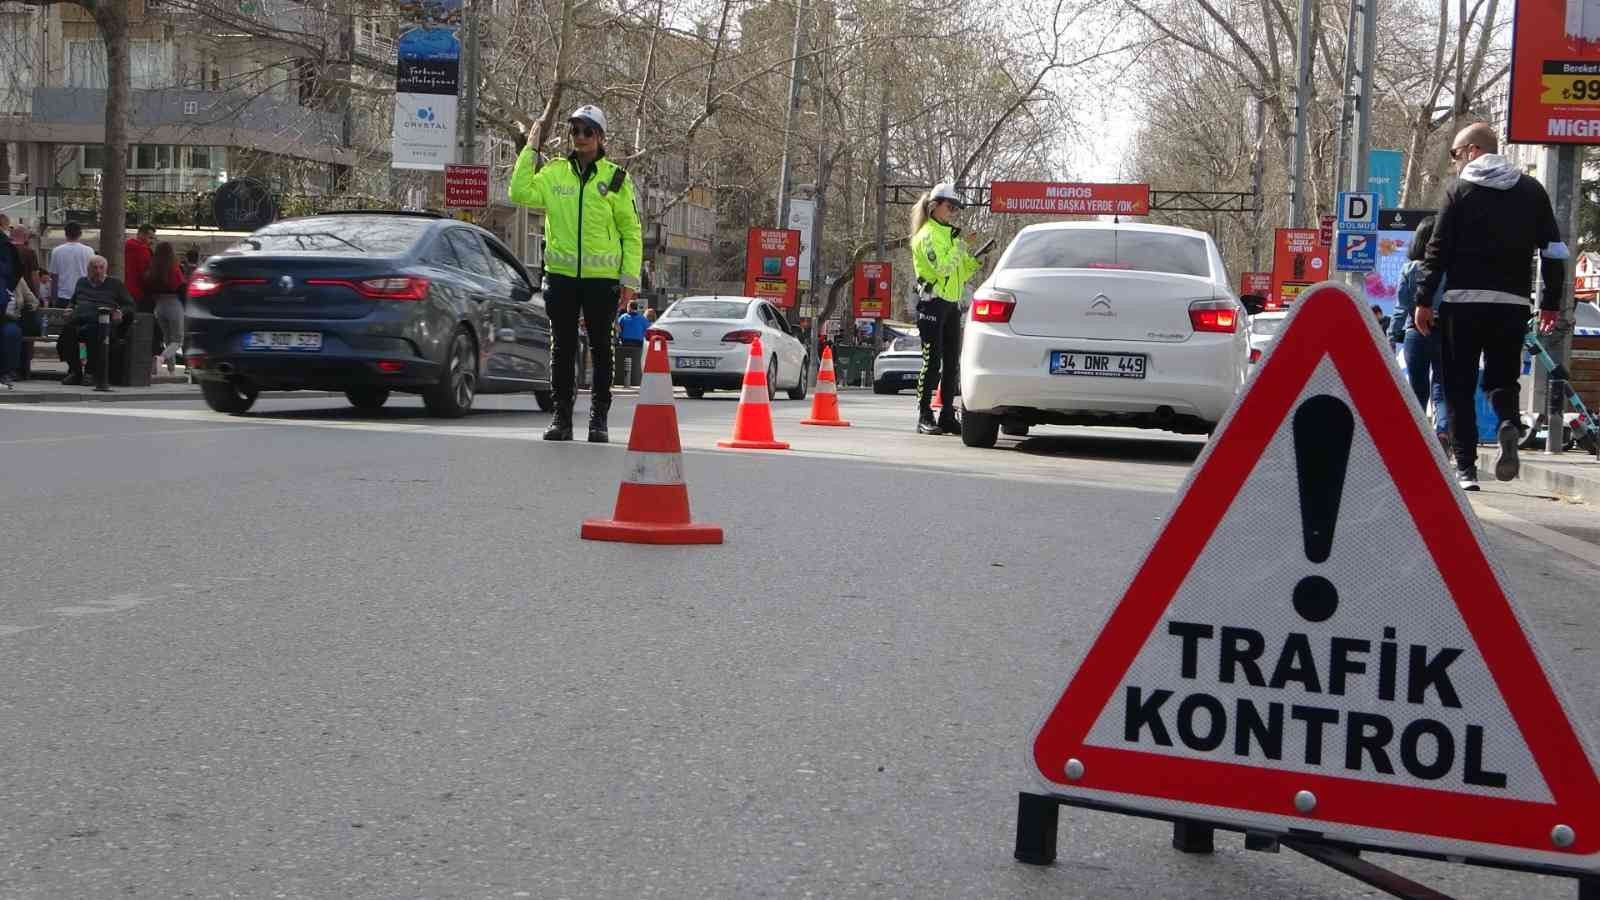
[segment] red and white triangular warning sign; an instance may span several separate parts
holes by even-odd
[[[1302,294],[1264,360],[1193,469],[1173,512],[1079,667],[1035,733],[1031,758],[1052,793],[1122,808],[1282,833],[1296,828],[1363,845],[1591,870],[1600,867],[1600,785],[1588,751],[1483,547],[1482,536],[1388,354],[1369,310],[1338,284],[1324,283]]]

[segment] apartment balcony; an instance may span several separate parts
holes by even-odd
[[[348,165],[354,163],[354,154],[343,144],[344,114],[306,108],[294,101],[246,92],[215,92],[171,89],[131,92],[129,135],[139,143],[206,145],[244,148],[313,161]],[[105,90],[80,88],[33,88],[31,117],[0,117],[0,140],[73,144],[103,144]]]

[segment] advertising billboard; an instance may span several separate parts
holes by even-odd
[[[1279,307],[1289,307],[1303,290],[1329,277],[1329,247],[1320,241],[1318,229],[1300,229],[1278,228],[1275,233],[1275,245],[1272,299]]]
[[[1600,144],[1600,5],[1586,0],[1518,0],[1513,20],[1513,55],[1510,79],[1508,128],[1504,139],[1512,143],[1551,144]]]
[[[791,229],[750,228],[747,234],[747,252],[745,282],[745,295],[767,300],[784,309],[793,309],[797,303],[797,289],[800,246],[800,232]]]

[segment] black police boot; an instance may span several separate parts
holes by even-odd
[[[545,441],[571,441],[573,436],[572,406],[570,402],[558,403],[551,425],[542,436]]]
[[[919,415],[917,427],[917,433],[927,435],[938,435],[944,433],[935,419],[930,407],[924,406],[919,408]]]
[[[607,422],[607,417],[611,403],[610,398],[593,398],[591,404],[591,413],[588,428],[588,441],[592,443],[609,443],[609,436]]]
[[[961,431],[960,422],[953,408],[953,404],[947,401],[942,407],[937,419],[937,423],[940,433],[951,435],[960,435]]]

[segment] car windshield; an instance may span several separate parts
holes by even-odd
[[[372,216],[320,216],[279,222],[262,228],[240,242],[233,250],[237,253],[285,253],[312,252],[322,254],[388,256],[405,255],[415,246],[431,223],[428,219]]]
[[[897,338],[892,344],[889,349],[894,352],[920,352],[921,344],[920,338],[911,336]]]
[[[1179,234],[1118,229],[1046,229],[1020,234],[1002,262],[1003,268],[1089,269],[1130,270],[1206,277],[1210,276],[1210,260],[1206,242],[1203,238]]]
[[[1254,317],[1251,321],[1251,330],[1254,335],[1275,335],[1283,324],[1284,318],[1275,316],[1273,317]]]
[[[716,300],[685,300],[676,304],[665,314],[665,318],[745,319],[750,301]]]

